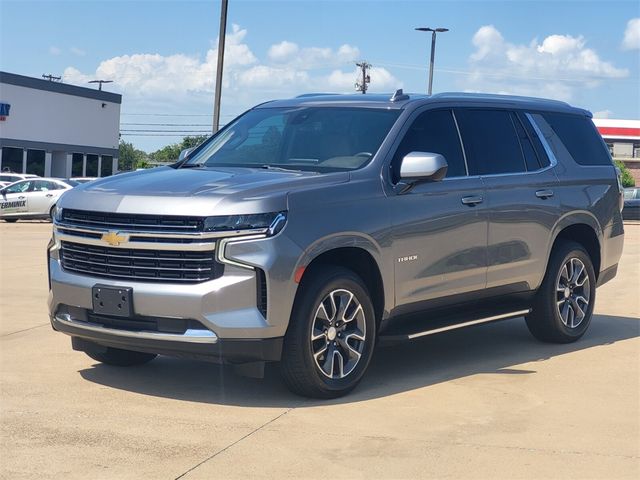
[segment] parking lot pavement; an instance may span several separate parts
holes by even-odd
[[[521,318],[454,332],[377,350],[370,371],[359,388],[348,397],[328,402],[306,400],[288,393],[272,370],[264,380],[246,379],[212,364],[161,358],[145,366],[123,369],[102,366],[70,348],[69,338],[51,331],[46,312],[47,283],[44,250],[49,237],[50,223],[0,224],[0,382],[0,478],[152,478],[156,479],[267,478],[594,478],[640,478],[640,225],[628,225],[625,249],[618,278],[598,290],[596,315],[586,337],[572,345],[546,345],[532,340]]]

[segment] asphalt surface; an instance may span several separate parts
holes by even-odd
[[[378,350],[363,384],[348,397],[328,402],[306,400],[288,393],[273,370],[262,380],[248,379],[211,364],[160,357],[146,366],[123,369],[103,366],[71,348],[69,338],[50,329],[46,308],[47,288],[45,254],[51,224],[36,222],[0,223],[0,478],[158,479],[265,478],[600,478],[605,479],[640,478],[640,225],[628,225],[625,249],[618,278],[598,290],[596,312],[590,329],[581,341],[567,346],[537,343],[529,334],[522,318],[448,333]]]

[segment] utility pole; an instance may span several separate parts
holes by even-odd
[[[42,74],[42,78],[49,80],[51,82],[57,81],[61,81],[61,77],[59,76],[55,76],[51,74],[46,74],[48,75]]]
[[[370,83],[370,76],[368,73],[369,68],[373,66],[365,61],[363,61],[355,64],[361,69],[361,80],[355,84],[356,91],[360,91],[363,94],[365,94],[368,88],[368,84]]]
[[[429,74],[428,91],[428,95],[432,94],[433,75],[434,67],[436,36],[437,33],[444,33],[450,30],[446,28],[437,28],[433,29],[428,27],[420,27],[414,29],[418,31],[432,32],[431,50],[430,65]]]
[[[216,78],[213,117],[213,124],[212,129],[214,134],[219,130],[221,99],[222,78],[223,74],[224,54],[226,34],[228,0],[222,0],[221,5],[221,11],[219,33],[218,54],[217,63]]]
[[[102,84],[107,83],[111,83],[114,81],[110,80],[93,80],[88,82],[89,83],[98,83],[99,85],[99,89],[101,92],[102,88]]]

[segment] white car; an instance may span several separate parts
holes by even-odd
[[[22,180],[33,178],[39,178],[37,175],[31,174],[12,173],[8,172],[0,172],[0,182],[7,182],[10,184]]]
[[[59,197],[66,191],[72,188],[77,184],[71,181],[51,178],[42,178],[38,177],[15,182],[0,190],[0,219],[9,222],[14,222],[20,219],[27,219],[50,218],[54,207]]]

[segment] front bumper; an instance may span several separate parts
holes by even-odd
[[[237,364],[264,361],[279,361],[282,348],[283,338],[220,340],[214,333],[207,330],[188,330],[183,334],[174,334],[158,332],[117,330],[88,322],[75,320],[67,313],[51,317],[52,326],[55,330],[72,336],[74,349],[85,351],[99,351],[105,347],[111,347],[128,350],[210,361],[218,363]]]

